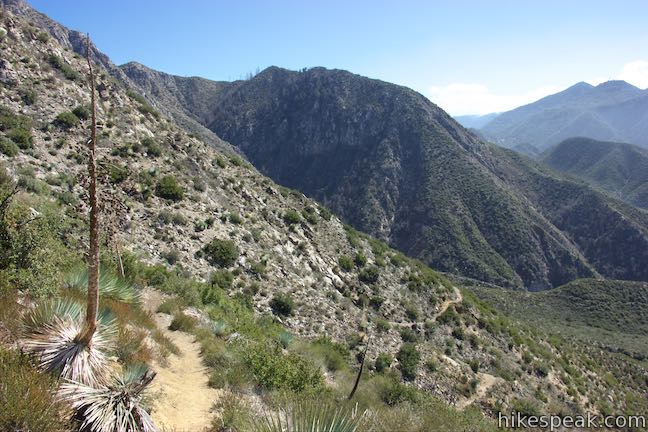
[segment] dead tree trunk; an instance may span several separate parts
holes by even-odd
[[[88,164],[89,184],[88,188],[90,205],[90,228],[88,262],[88,275],[87,304],[85,326],[79,337],[79,342],[89,345],[96,330],[99,301],[100,246],[99,241],[99,207],[97,187],[96,135],[96,110],[95,79],[90,57],[90,39],[88,34],[87,39],[87,50],[86,54],[89,71],[89,79],[91,94],[91,136],[88,142],[88,149],[89,157]]]

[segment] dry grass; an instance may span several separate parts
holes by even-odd
[[[26,431],[59,432],[70,430],[65,418],[66,406],[53,396],[58,382],[52,377],[41,373],[31,365],[27,356],[0,348],[0,431]]]

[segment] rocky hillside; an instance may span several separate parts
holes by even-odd
[[[221,82],[210,97],[212,108],[200,103],[192,113],[213,131],[239,148],[260,171],[279,182],[320,200],[353,226],[381,238],[408,255],[417,257],[436,268],[501,284],[537,290],[556,286],[580,277],[648,278],[645,270],[636,265],[634,253],[627,252],[626,241],[642,256],[648,248],[648,219],[617,202],[510,153],[479,140],[431,102],[410,89],[340,71],[320,68],[297,72],[272,67],[248,81],[238,81],[224,87]],[[128,66],[123,69],[141,89],[157,88],[174,79],[152,71],[144,73],[140,65],[135,75]],[[586,236],[580,232],[592,223],[599,228]],[[570,200],[580,195],[593,198],[587,202]],[[615,258],[613,262],[606,262],[608,249]],[[600,221],[591,220],[596,214],[607,215]]]
[[[233,330],[227,346],[235,346],[258,328],[277,326],[303,340],[333,340],[351,368],[367,343],[368,378],[385,381],[387,371],[408,383],[377,392],[387,408],[403,404],[405,411],[419,398],[407,389],[416,389],[439,400],[463,422],[467,417],[444,404],[453,403],[459,411],[473,404],[489,416],[506,407],[525,407],[542,412],[598,411],[610,406],[618,410],[634,409],[645,389],[624,383],[620,375],[615,386],[606,385],[604,362],[625,365],[626,360],[588,353],[584,346],[564,344],[506,318],[424,265],[347,226],[322,205],[293,190],[278,186],[236,155],[226,155],[182,129],[131,88],[113,78],[100,63],[94,63],[98,70],[99,163],[104,180],[102,188],[110,202],[126,204],[120,211],[107,204],[103,232],[119,235],[110,244],[153,266],[146,269],[148,284],[172,291],[191,307],[187,310],[204,322],[211,335],[224,319]],[[85,169],[89,95],[83,58],[25,15],[17,15],[4,7],[0,19],[3,74],[0,89],[1,162],[26,197],[45,204],[57,214],[83,224],[77,216],[84,203],[83,173]],[[452,131],[470,142],[470,148],[456,147],[455,154],[470,153],[475,160],[491,149],[457,128]],[[337,366],[326,368],[326,387],[345,389],[350,379]],[[241,386],[239,398],[263,405],[256,389],[271,378],[254,376],[250,387]],[[297,344],[288,345],[278,354],[299,365],[306,364]],[[217,374],[230,364],[231,357],[224,363],[213,363],[215,387],[229,380]],[[57,232],[62,243],[75,236],[83,244],[83,235],[71,228]],[[210,283],[184,283],[168,289],[168,281],[180,276]],[[431,111],[438,121],[448,121],[443,113]],[[36,205],[33,215],[45,211]],[[458,138],[442,135],[445,141]]]
[[[34,9],[23,0],[0,0],[0,3],[4,9],[27,19],[37,27],[46,31],[63,47],[85,56],[85,35],[77,30],[69,29]],[[156,109],[166,114],[185,129],[198,136],[205,142],[225,152],[231,152],[235,150],[196,120],[175,104],[157,104]],[[93,45],[91,45],[91,57],[106,70],[109,75],[119,82],[133,88],[133,84],[125,73],[111,61],[109,57],[104,54]],[[156,103],[149,99],[149,103]]]
[[[501,114],[480,129],[480,133],[493,142],[508,148],[531,146],[543,151],[567,138],[576,137],[586,137],[599,140],[625,142],[648,147],[648,90],[642,90],[623,81],[609,81],[596,86],[581,82],[559,93],[551,95],[532,103]]]
[[[644,209],[648,209],[648,150],[630,144],[598,141],[586,138],[573,138],[564,141],[546,152],[542,157],[542,162],[555,169],[578,177],[599,188],[604,190],[628,203]]]

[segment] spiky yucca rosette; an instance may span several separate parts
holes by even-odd
[[[25,335],[21,343],[23,351],[34,356],[40,369],[49,372],[54,373],[62,378],[92,386],[103,384],[106,380],[106,374],[108,367],[108,358],[107,354],[110,350],[111,341],[117,333],[116,320],[108,313],[102,313],[98,320],[98,326],[90,344],[84,344],[78,341],[78,337],[83,328],[83,308],[78,302],[57,299],[41,303],[28,317],[25,324]]]
[[[60,397],[71,404],[77,413],[77,417],[81,423],[80,430],[90,432],[158,432],[149,414],[141,405],[143,392],[156,375],[145,366],[137,366],[128,369],[117,377],[114,382],[109,385],[102,385],[93,387],[80,383],[69,381],[61,385],[59,392]]]
[[[254,432],[356,432],[360,427],[365,417],[365,412],[361,413],[357,412],[357,407],[347,408],[325,403],[321,404],[312,402],[294,406],[290,411],[282,410],[277,414],[266,417],[261,420],[254,423],[253,428]]]

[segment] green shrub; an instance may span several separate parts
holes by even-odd
[[[432,359],[430,359],[425,363],[426,369],[430,372],[436,372],[438,368],[438,364],[436,360]]]
[[[160,114],[150,105],[144,97],[138,94],[131,90],[127,91],[127,95],[138,103],[137,109],[143,114],[146,115],[151,114],[155,119],[159,118]]]
[[[292,298],[289,294],[278,293],[274,295],[269,304],[272,310],[276,315],[285,316],[289,316],[293,314],[294,306],[294,302]]]
[[[161,256],[163,258],[168,262],[168,264],[172,266],[179,262],[181,257],[180,252],[176,249],[172,249],[162,253]]]
[[[367,258],[366,257],[363,253],[359,252],[358,252],[355,257],[354,260],[355,264],[359,267],[363,267],[365,266],[367,262]]]
[[[381,373],[388,369],[391,365],[393,361],[393,358],[391,354],[383,352],[378,355],[375,361],[374,367],[377,373]]]
[[[511,404],[512,410],[515,412],[519,413],[523,416],[539,416],[542,411],[537,402],[532,400],[526,399],[514,399]]]
[[[312,346],[314,351],[318,354],[323,357],[325,366],[329,371],[334,372],[343,369],[347,364],[350,353],[346,346],[332,340],[328,336],[323,336],[314,341]]]
[[[479,360],[475,359],[473,359],[469,361],[468,364],[473,372],[476,373],[478,372],[480,368],[480,364]]]
[[[448,307],[437,319],[438,323],[447,325],[448,324],[453,324],[458,325],[461,321],[459,316],[454,308],[455,307]]]
[[[375,322],[377,331],[381,333],[387,332],[391,327],[390,322],[383,318],[378,318]]]
[[[53,54],[49,56],[48,55],[47,60],[50,65],[56,69],[60,70],[62,72],[66,79],[72,80],[76,80],[79,76],[77,72],[67,63],[61,58]]]
[[[42,43],[46,43],[49,39],[49,35],[46,32],[42,31],[37,34],[36,39],[37,40]]]
[[[156,195],[162,198],[174,201],[181,201],[184,197],[184,192],[182,188],[175,177],[171,175],[166,175],[161,178],[158,182],[156,186]]]
[[[547,377],[549,373],[549,367],[546,363],[540,362],[539,362],[534,365],[536,374],[541,377]]]
[[[202,179],[197,177],[193,179],[193,184],[194,190],[198,191],[199,192],[205,192],[207,188],[207,183]]]
[[[155,144],[155,140],[151,137],[145,137],[139,142],[145,147],[150,147],[150,146]]]
[[[397,359],[399,360],[401,372],[405,380],[412,381],[415,379],[418,373],[418,367],[420,360],[420,354],[414,343],[404,343],[401,347],[397,355]]]
[[[225,291],[229,291],[231,288],[234,280],[234,276],[231,272],[224,270],[220,270],[212,273],[210,277],[210,285],[216,286]]]
[[[228,392],[219,398],[216,404],[220,416],[215,418],[212,424],[213,426],[211,430],[218,431],[241,431],[246,430],[252,419],[256,414],[251,409],[248,403],[238,395],[232,392]]]
[[[14,128],[7,133],[7,137],[11,140],[18,145],[19,148],[24,149],[28,149],[32,147],[33,142],[33,138],[31,133],[28,129],[22,128]]]
[[[64,423],[64,406],[56,397],[57,382],[49,375],[41,373],[30,364],[28,358],[16,352],[6,351],[0,347],[0,431],[24,431],[57,432],[71,429],[71,425]]]
[[[225,298],[225,294],[223,290],[217,286],[213,285],[203,285],[200,291],[200,300],[203,305],[218,304]]]
[[[375,295],[370,298],[369,303],[374,309],[379,310],[385,300],[382,296]]]
[[[261,387],[270,390],[289,390],[295,392],[301,392],[307,390],[319,390],[323,388],[323,377],[320,370],[311,362],[295,353],[283,354],[278,346],[256,345],[245,351],[245,361]]]
[[[225,168],[226,166],[225,160],[221,157],[216,157],[214,161],[217,166],[221,168]]]
[[[77,196],[73,193],[68,191],[64,191],[57,194],[57,200],[63,205],[67,205],[76,206],[78,203]]]
[[[235,156],[230,156],[230,161],[232,164],[233,165],[239,167],[244,165],[244,164],[243,160],[239,157],[234,155]]]
[[[37,96],[35,92],[31,89],[25,89],[20,92],[22,100],[26,105],[32,105],[36,102],[37,98]]]
[[[1,153],[9,157],[13,157],[17,155],[19,151],[19,149],[17,145],[11,141],[4,138],[0,138],[0,153]]]
[[[381,400],[386,404],[390,406],[394,406],[399,404],[408,402],[415,405],[419,402],[419,396],[415,388],[404,384],[393,378],[389,378],[379,389],[379,395]]]
[[[238,225],[242,223],[243,221],[241,217],[241,216],[236,213],[230,213],[228,217],[228,218],[231,224],[232,223]]]
[[[338,263],[341,269],[347,272],[351,271],[353,268],[353,261],[350,257],[343,255],[338,258]]]
[[[78,119],[82,120],[86,120],[90,118],[91,116],[91,110],[88,106],[84,105],[80,105],[75,108],[72,112]]]
[[[256,262],[252,261],[250,264],[249,272],[253,274],[254,275],[261,276],[265,274],[267,265],[266,261],[261,260],[263,261],[261,261]]]
[[[154,144],[148,147],[147,148],[147,154],[150,156],[155,157],[159,157],[162,153],[162,149],[158,144]]]
[[[419,337],[417,333],[413,330],[410,328],[404,328],[400,330],[400,335],[404,343],[405,342],[417,342],[419,341]]]
[[[462,327],[456,327],[452,330],[452,334],[456,339],[460,340],[464,340],[465,338],[465,333]]]
[[[70,253],[59,238],[59,232],[70,228],[61,222],[59,209],[53,206],[38,206],[37,210],[41,213],[41,217],[34,219],[31,209],[32,202],[26,203],[16,197],[6,210],[4,217],[0,217],[0,271],[9,281],[12,286],[19,290],[37,297],[51,294],[59,290],[61,279],[61,270],[71,263]],[[13,185],[0,166],[0,202],[6,198]],[[39,183],[43,185],[47,186],[43,181]],[[21,179],[30,179],[25,176]]]
[[[22,115],[16,114],[9,108],[4,106],[0,106],[0,131],[6,132],[12,129],[21,129],[32,130],[32,122],[30,118],[26,116]]]
[[[414,305],[410,304],[406,304],[405,307],[405,313],[408,319],[409,319],[413,321],[417,321],[419,317],[419,310]]]
[[[63,112],[58,115],[54,121],[54,124],[59,127],[66,130],[70,129],[76,126],[80,123],[79,119],[74,113],[67,111],[68,112]]]
[[[319,213],[321,218],[327,221],[328,221],[331,219],[332,215],[331,211],[327,208],[322,206],[319,206]]]
[[[183,303],[180,299],[171,297],[165,300],[160,304],[156,311],[157,312],[171,315],[177,313],[181,308]]]
[[[108,170],[111,183],[118,184],[122,182],[128,178],[128,172],[129,172],[128,168],[124,167],[114,164],[108,164]]]
[[[312,225],[316,225],[318,221],[318,217],[316,212],[314,208],[310,206],[306,206],[302,212],[303,217],[308,223]]]
[[[358,277],[361,281],[366,283],[373,284],[377,282],[379,278],[379,269],[375,266],[371,266],[361,270]]]
[[[240,253],[238,248],[234,242],[230,240],[225,240],[214,238],[212,241],[203,247],[202,252],[207,260],[211,265],[223,267],[228,267],[234,264]]]
[[[188,316],[181,312],[175,312],[173,319],[169,326],[169,330],[175,331],[179,330],[183,331],[188,332],[195,328],[196,324],[196,320],[193,318]]]
[[[284,222],[289,225],[297,224],[301,221],[301,217],[297,211],[291,209],[287,211],[286,211],[283,216]]]

